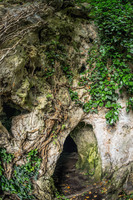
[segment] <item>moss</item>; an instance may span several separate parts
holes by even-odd
[[[51,190],[53,193],[54,195],[57,191],[57,188],[55,187],[54,180],[52,177],[50,177],[49,182],[50,182],[50,186]]]
[[[66,15],[64,15],[63,11],[61,11],[56,13],[56,16],[52,17],[53,18],[48,18],[48,24],[47,28],[43,29],[40,33],[41,43],[49,44],[48,43],[52,40],[56,40],[58,36],[59,37],[60,43],[65,44],[63,45],[69,44],[71,43],[71,39],[74,38],[75,30],[75,25],[74,27],[75,21],[72,20],[72,18]]]
[[[101,163],[100,156],[98,152],[97,145],[93,144],[95,145],[86,145],[86,149],[83,149],[83,150],[79,152],[79,159],[76,166],[77,166],[77,168],[81,169],[87,172],[90,176],[94,177],[95,181],[96,181],[100,180],[101,176]]]
[[[37,183],[39,187],[40,198],[38,199],[45,200],[50,200],[54,199],[54,193],[58,192],[57,191],[57,189],[55,187],[54,183],[53,178],[46,175],[47,176],[44,176],[40,177],[37,181]],[[38,187],[37,190],[34,192],[38,194]]]
[[[21,103],[19,104],[23,105],[25,103],[25,99],[27,95],[30,88],[30,84],[28,79],[26,79],[22,82],[22,86],[18,89],[17,93],[16,91],[17,96],[21,98]]]
[[[81,169],[82,171],[86,173],[95,181],[100,181],[102,172],[101,161],[100,155],[98,151],[97,142],[96,138],[93,131],[93,127],[90,125],[85,125],[85,123],[81,122],[75,129],[71,134],[71,136],[74,140],[77,146],[79,157],[77,164],[76,163],[77,168]]]

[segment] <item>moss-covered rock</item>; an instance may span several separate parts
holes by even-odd
[[[14,55],[10,56],[10,59],[6,58],[5,59],[3,63],[1,63],[0,68],[0,77],[1,83],[0,88],[0,92],[3,93],[9,92],[14,89],[14,88],[22,78],[23,76],[24,70],[23,70],[26,63],[26,57],[22,54],[17,53]],[[19,72],[18,77],[17,74],[18,70]]]
[[[108,184],[108,188],[107,197],[105,198],[112,200],[117,200],[118,198],[119,193],[123,190],[124,193],[128,195],[127,196],[133,193],[133,175],[132,171],[133,167],[133,163],[132,162],[126,166],[124,166],[120,168],[115,170]]]
[[[27,95],[30,88],[30,84],[28,79],[25,79],[22,83],[21,87],[17,90],[16,94],[17,96],[20,100],[20,105],[22,105],[22,107],[25,101],[25,99]]]
[[[53,179],[50,177],[44,176],[38,179],[40,180],[37,180],[37,183],[39,187],[39,192],[40,196],[38,196],[38,191],[35,190],[35,193],[33,194],[37,195],[38,198],[42,200],[52,200],[54,199],[53,192],[56,190],[54,184]]]
[[[40,171],[40,177],[37,183],[40,189],[35,191],[35,195],[41,200],[53,200],[52,191],[52,184],[50,181],[59,153],[62,149],[65,138],[81,119],[83,115],[83,110],[77,106],[71,101],[69,93],[69,88],[73,87],[72,82],[74,77],[78,82],[79,74],[79,70],[82,66],[82,62],[86,64],[86,57],[82,55],[80,51],[84,51],[84,55],[88,56],[88,50],[90,46],[88,44],[90,35],[93,29],[86,20],[76,15],[74,17],[65,10],[56,11],[52,8],[42,4],[40,0],[35,3],[20,6],[12,5],[7,9],[11,14],[14,20],[28,13],[25,18],[14,22],[14,30],[16,26],[16,32],[11,32],[13,37],[8,37],[10,30],[2,38],[9,38],[4,42],[0,41],[2,43],[0,47],[2,62],[0,62],[0,94],[3,98],[0,107],[0,111],[4,112],[5,119],[8,119],[8,108],[6,109],[7,113],[3,111],[4,105],[3,104],[5,99],[5,105],[10,101],[14,108],[16,108],[10,116],[10,126],[9,130],[12,137],[8,139],[7,135],[2,133],[2,147],[6,148],[15,155],[15,159],[14,163],[18,161],[21,156],[21,161],[24,161],[26,152],[36,148],[37,147],[42,158],[42,163]],[[98,177],[100,177],[100,172],[98,172],[97,167],[100,161],[96,142],[86,143],[81,140],[83,142],[81,148],[79,145],[79,153],[81,160],[79,158],[79,166],[88,172],[90,175],[94,173]],[[8,48],[12,48],[8,55],[4,59],[3,55]],[[65,1],[64,7],[68,7],[70,1]],[[53,146],[53,141],[56,136],[57,143]],[[18,16],[14,19],[16,12]],[[63,124],[66,128],[61,128]],[[6,16],[4,21],[6,25]],[[1,130],[5,125],[3,123]],[[48,179],[46,176],[46,171],[48,175]],[[57,137],[59,133],[61,137]],[[17,109],[21,112],[16,112]],[[19,12],[20,9],[23,13]],[[33,11],[32,15],[29,14]],[[80,134],[80,140],[82,137]],[[22,35],[19,34],[21,31]]]
[[[77,167],[81,169],[85,172],[89,174],[90,178],[95,181],[99,181],[101,179],[101,175],[102,171],[101,170],[101,161],[99,151],[98,153],[98,148],[96,139],[94,134],[93,129],[91,125],[85,125],[84,123],[80,123],[74,130],[71,134],[71,136],[74,140],[77,146],[79,157],[79,159],[77,163]]]

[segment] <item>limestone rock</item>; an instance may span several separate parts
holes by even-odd
[[[113,192],[117,187],[118,191],[122,187],[130,193],[132,190],[132,176],[133,148],[133,112],[126,113],[126,97],[118,100],[122,106],[120,113],[119,120],[115,126],[107,126],[105,118],[106,109],[99,110],[99,114],[85,114],[80,106],[71,101],[69,93],[69,88],[78,93],[78,97],[85,101],[89,101],[90,95],[84,96],[87,92],[88,88],[79,87],[78,83],[80,77],[79,72],[84,68],[89,67],[86,61],[89,49],[92,47],[94,40],[99,40],[96,28],[93,22],[87,20],[89,17],[87,12],[89,8],[84,3],[83,8],[71,7],[70,1],[56,0],[58,1],[48,1],[53,7],[57,8],[57,10],[40,3],[40,1],[28,6],[26,5],[10,7],[7,11],[10,10],[9,14],[15,19],[24,11],[30,15],[31,11],[35,11],[32,15],[21,21],[15,22],[15,34],[23,30],[27,30],[22,36],[19,34],[6,40],[11,30],[3,35],[5,42],[1,41],[0,50],[0,113],[7,114],[6,119],[12,121],[11,126],[11,130],[7,132],[7,128],[0,122],[0,147],[6,148],[9,153],[14,153],[14,163],[20,164],[24,162],[26,155],[29,151],[37,148],[42,161],[39,173],[40,176],[36,184],[34,182],[36,196],[41,200],[45,199],[48,200],[53,199],[51,188],[52,184],[50,180],[55,168],[58,159],[62,151],[66,137],[71,134],[77,144],[79,155],[79,160],[77,165],[87,171],[94,180],[100,180],[101,176],[107,174],[112,176],[113,183],[109,186]],[[8,107],[4,108],[9,102],[21,112],[16,116],[14,112],[8,119]],[[5,7],[0,5],[0,16],[7,24],[6,17],[6,11]],[[116,193],[107,199],[114,200],[118,197]],[[77,129],[80,122],[87,124]],[[65,9],[60,11],[64,4]]]
[[[0,147],[5,148],[9,146],[9,142],[11,138],[10,134],[9,133],[6,128],[2,125],[1,121],[0,124]]]
[[[10,56],[10,59],[5,58],[5,60],[0,66],[0,92],[3,93],[7,92],[11,92],[11,91],[15,86],[16,82],[19,81],[19,77],[21,79],[23,75],[23,68],[26,63],[26,57],[25,59],[22,55],[18,54],[20,55],[15,54],[15,55]],[[16,76],[18,72],[19,74],[19,75],[17,78]]]
[[[79,159],[77,163],[77,167],[83,170],[90,175],[90,178],[92,178],[93,176],[94,180],[92,181],[99,181],[101,178],[101,162],[100,155],[98,151],[97,141],[94,134],[93,129],[91,125],[85,125],[84,123],[80,123],[74,130],[71,134],[71,136],[74,140],[77,146],[78,151],[79,155]]]

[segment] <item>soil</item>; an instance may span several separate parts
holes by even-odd
[[[106,186],[107,181],[104,181],[99,183],[95,183],[93,179],[86,173],[76,168],[76,163],[78,159],[78,153],[76,152],[69,153],[65,152],[63,152],[60,157],[57,163],[57,168],[56,166],[55,172],[53,176],[55,183],[55,185],[60,195],[65,196],[56,199],[68,199],[73,200],[71,199],[80,200],[88,200],[86,199],[95,200],[105,200]]]

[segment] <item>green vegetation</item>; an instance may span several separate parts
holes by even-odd
[[[32,184],[32,179],[34,179],[36,180],[38,176],[38,171],[40,166],[41,160],[38,156],[37,153],[38,155],[37,149],[33,150],[30,151],[26,157],[27,163],[20,166],[16,166],[15,164],[13,174],[11,179],[8,180],[6,176],[4,174],[4,168],[2,164],[4,162],[8,163],[12,161],[13,156],[12,154],[8,154],[5,149],[1,149],[0,152],[1,157],[0,168],[0,187],[2,191],[4,191],[9,192],[9,193],[18,195],[19,198],[24,200],[31,199],[35,199],[33,195],[32,194],[33,187]]]
[[[66,127],[66,125],[64,123],[61,128],[63,131]]]
[[[126,111],[129,112],[131,110],[133,110],[133,97],[130,97],[127,103],[127,106]]]
[[[73,74],[72,73],[71,68],[70,70],[70,65],[68,63],[68,59],[66,50],[64,44],[61,43],[60,40],[59,36],[56,36],[56,38],[50,41],[45,52],[46,58],[48,64],[44,70],[45,74],[45,77],[48,78],[52,76],[55,72],[55,68],[56,62],[59,63],[60,63],[61,69],[64,74],[68,79],[71,82]]]
[[[115,124],[118,119],[119,111],[121,107],[117,102],[118,97],[125,91],[129,99],[127,103],[127,112],[132,109],[133,111],[133,75],[131,65],[133,50],[133,38],[132,40],[133,32],[132,21],[133,11],[133,7],[131,1],[115,0],[102,0],[84,1],[80,0],[82,1],[77,1],[78,3],[87,2],[92,5],[92,12],[95,17],[95,22],[97,27],[98,27],[101,44],[98,49],[99,42],[95,41],[95,43],[88,53],[88,59],[87,61],[90,67],[91,68],[87,71],[88,75],[87,77],[86,72],[82,75],[79,85],[85,85],[89,84],[89,92],[91,96],[91,100],[83,105],[84,111],[87,112],[98,112],[98,107],[105,107],[109,109],[105,116],[108,124],[112,125]]]
[[[60,200],[64,199],[65,200],[69,200],[69,199],[65,197],[66,196],[59,194],[57,191],[55,195],[56,197],[56,198]]]
[[[0,152],[0,158],[1,158],[3,162],[10,163],[12,161],[13,157],[13,155],[11,154],[7,154],[6,149],[2,149],[1,147]]]
[[[106,113],[105,117],[107,121],[107,123],[111,125],[115,123],[119,118],[118,119],[119,112],[119,108],[121,108],[121,106],[117,103],[118,104],[114,103],[111,104],[110,101],[106,103],[108,104],[105,105],[105,107],[111,109]]]
[[[57,135],[53,135],[53,144],[55,144],[56,146],[57,140]]]
[[[118,200],[132,200],[133,198],[133,194],[127,195],[124,191],[120,193],[119,196]]]
[[[78,98],[78,93],[76,92],[74,92],[70,89],[69,88],[69,93],[72,101],[78,102],[76,101],[80,98]]]
[[[47,98],[49,99],[53,97],[53,95],[51,94],[47,94],[46,97]]]

